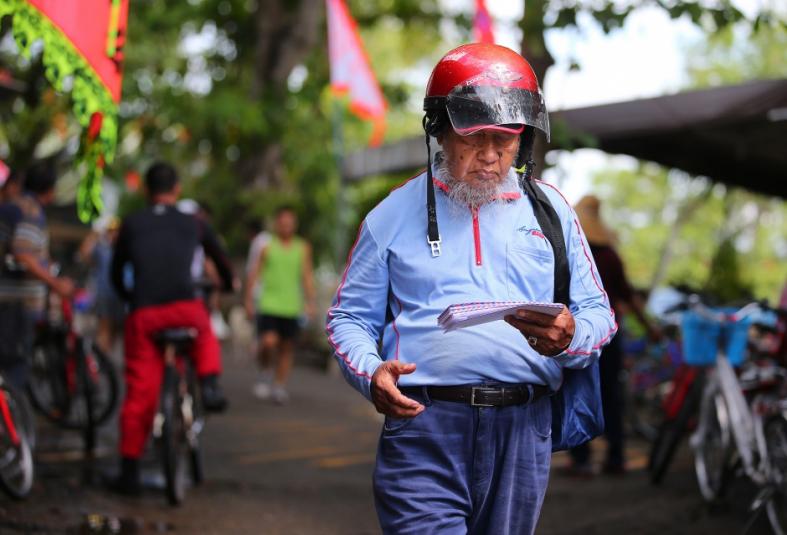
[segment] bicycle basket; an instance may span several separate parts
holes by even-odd
[[[738,366],[743,362],[745,356],[748,338],[748,330],[751,323],[748,319],[722,324],[691,311],[687,311],[683,316],[681,325],[682,331],[682,341],[684,361],[689,365],[698,366],[710,366],[715,364],[720,343],[725,342],[724,350],[731,365]]]

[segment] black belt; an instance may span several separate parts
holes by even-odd
[[[543,385],[521,384],[513,384],[511,385],[475,386],[471,385],[451,386],[403,387],[399,389],[406,395],[413,395],[424,394],[424,388],[429,399],[462,403],[477,407],[499,407],[531,403],[550,393],[550,389]]]

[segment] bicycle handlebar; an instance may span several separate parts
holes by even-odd
[[[696,294],[691,294],[684,302],[672,307],[673,311],[684,310],[689,310],[696,313],[706,319],[720,324],[735,323],[739,322],[759,312],[768,311],[770,307],[765,303],[761,301],[755,301],[748,303],[737,310],[733,312],[725,312],[708,306],[702,302],[700,297]]]

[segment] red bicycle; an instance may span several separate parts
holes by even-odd
[[[21,499],[27,496],[32,488],[34,473],[31,443],[33,436],[32,418],[25,404],[24,398],[0,375],[0,485],[11,498]]]

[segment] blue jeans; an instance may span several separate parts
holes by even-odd
[[[376,507],[382,530],[385,534],[529,534],[534,532],[547,487],[551,452],[551,405],[547,396],[531,404],[496,408],[480,408],[454,402],[430,400],[425,393],[413,397],[427,408],[414,419],[386,418],[379,443],[376,465],[373,478]]]

